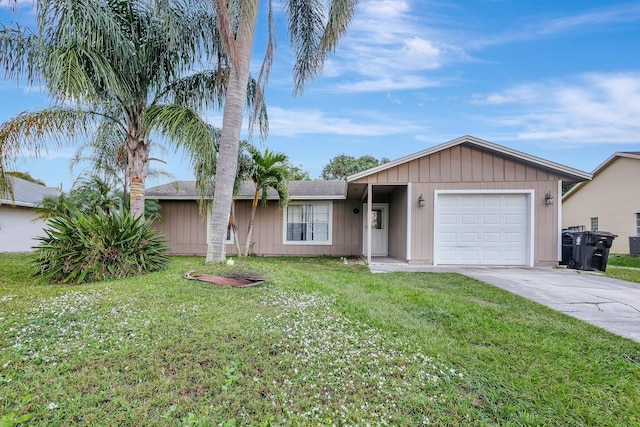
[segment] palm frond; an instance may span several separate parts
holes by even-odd
[[[15,27],[8,27],[0,23],[0,67],[3,67],[6,78],[15,79],[19,82],[21,77],[25,77],[28,83],[31,84],[40,81],[41,73],[41,52],[39,46],[39,38],[28,28],[15,23]]]
[[[316,57],[317,65],[322,68],[324,59],[327,55],[335,50],[338,41],[346,34],[348,27],[353,19],[356,11],[358,0],[333,0],[329,10],[327,22],[317,50]]]
[[[319,0],[289,0],[287,10],[288,26],[290,41],[296,58],[293,71],[294,89],[294,93],[301,93],[305,82],[316,77],[320,69],[317,59],[316,52],[323,34],[324,26],[323,22],[324,18],[324,13],[323,2]]]
[[[194,168],[196,177],[196,184],[202,200],[211,195],[213,189],[212,180],[215,172],[220,134],[219,130],[203,121],[199,114],[191,108],[173,104],[174,105],[157,105],[149,108],[146,113],[145,118],[150,129],[175,142],[177,146],[185,148],[185,152]]]
[[[197,109],[204,107],[214,106],[218,108],[222,108],[224,104],[224,97],[229,74],[229,69],[222,69],[218,70],[206,70],[187,76],[175,81],[165,88],[163,92],[160,96],[160,100],[166,100],[169,102],[191,107]]]
[[[73,100],[83,102],[92,99],[105,88],[124,93],[131,88],[118,77],[135,64],[135,52],[118,18],[118,14],[110,7],[110,2],[87,0],[55,0],[46,2],[37,2],[38,29],[43,51],[43,73],[47,78],[47,85],[55,99],[62,101]]]
[[[288,0],[288,9],[289,35],[296,59],[293,72],[294,86],[294,94],[302,93],[305,83],[317,77],[323,68],[326,56],[334,50],[340,38],[345,35],[348,26],[353,18],[357,4],[357,0],[331,0],[329,9],[326,13],[323,6],[325,2],[318,0]]]
[[[82,110],[58,107],[32,112],[24,112],[11,119],[6,121],[0,125],[0,193],[8,191],[12,195],[9,183],[4,173],[16,168],[18,161],[26,156],[39,157],[42,151],[47,152],[49,148],[58,148],[67,143],[71,143],[74,139],[86,136],[93,118],[92,114]]]

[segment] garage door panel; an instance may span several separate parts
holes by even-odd
[[[454,203],[454,205],[462,207],[476,207],[476,208],[480,206],[480,202],[479,198],[475,197],[467,197],[469,198],[462,199],[458,199],[457,203]]]
[[[465,262],[470,262],[477,263],[480,259],[480,255],[478,250],[460,250],[459,253],[460,258]]]
[[[484,195],[486,196],[480,196],[482,199],[482,205],[485,207],[493,208],[501,205],[499,196],[490,196]]]
[[[505,243],[515,244],[519,245],[526,244],[526,236],[524,233],[520,232],[505,232],[504,235],[504,239]]]
[[[438,238],[435,249],[435,261],[439,264],[468,264],[505,265],[528,265],[529,253],[529,206],[527,194],[508,193],[502,194],[458,194],[439,194],[436,201],[437,216],[436,220],[436,234]]]
[[[482,217],[482,224],[485,225],[496,225],[500,224],[501,220],[501,216],[497,214],[484,214]]]
[[[479,222],[479,218],[477,214],[467,214],[465,215],[461,215],[460,218],[460,224],[463,225],[477,225]]]
[[[505,225],[509,225],[524,226],[526,221],[525,220],[525,215],[523,214],[505,214],[504,217],[504,221]]]
[[[483,250],[482,253],[482,262],[487,263],[496,263],[500,262],[501,256],[501,252],[497,250]]]
[[[457,222],[457,216],[452,214],[453,215],[449,215],[443,214],[444,215],[440,215],[440,223],[445,225],[448,224],[456,224]]]
[[[453,244],[457,243],[457,233],[453,232],[449,232],[451,233],[439,233],[439,241],[440,241],[442,245]]]
[[[475,244],[479,241],[479,237],[477,232],[461,232],[459,235],[459,241],[463,244],[469,244],[467,243]]]
[[[483,233],[482,234],[482,242],[487,243],[500,243],[501,241],[501,237],[500,233],[494,232],[485,232]]]

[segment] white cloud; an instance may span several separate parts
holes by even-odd
[[[640,21],[640,4],[635,3],[621,4],[590,10],[576,14],[553,18],[534,16],[527,17],[519,22],[515,23],[514,29],[495,35],[487,37],[479,37],[474,40],[470,40],[469,47],[478,49],[493,45],[505,44],[523,40],[532,40],[549,35],[564,33],[583,28],[589,30],[597,29],[599,25]]]
[[[501,93],[474,96],[471,102],[484,105],[511,105],[513,109],[504,115],[496,115],[495,119],[506,125],[520,128],[517,138],[525,140],[553,140],[558,142],[567,141],[578,144],[601,143],[640,143],[640,73],[594,73],[579,76],[569,82],[565,81],[557,81],[523,85],[508,89]]]
[[[341,84],[338,89],[353,91],[380,91],[422,88],[435,85],[435,78],[424,78],[424,72],[441,68],[452,56],[458,55],[458,50],[441,42],[430,32],[434,30],[423,22],[418,22],[416,18],[418,14],[412,8],[418,7],[415,3],[404,0],[367,0],[360,3],[353,23],[350,27],[346,39],[340,44],[334,57],[329,66],[330,75],[344,75],[351,73],[356,74],[354,80],[363,82],[355,84]]]
[[[369,92],[386,91],[412,89],[417,89],[438,86],[441,84],[437,81],[431,80],[425,77],[416,75],[410,75],[408,76],[400,76],[396,79],[388,77],[386,78],[363,80],[347,83],[342,83],[336,86],[337,89],[347,92]]]
[[[404,134],[408,132],[417,132],[421,129],[410,122],[402,122],[382,115],[378,113],[366,112],[359,112],[363,118],[359,122],[352,118],[336,116],[317,110],[288,110],[277,107],[269,107],[269,135],[292,137],[299,135],[385,136],[384,135]]]

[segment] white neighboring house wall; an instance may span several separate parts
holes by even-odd
[[[24,252],[33,250],[32,247],[38,244],[37,237],[44,236],[45,221],[37,219],[35,209],[45,196],[52,196],[56,197],[61,193],[59,189],[47,187],[17,178],[12,178],[14,195],[13,201],[9,195],[0,196],[0,252]]]

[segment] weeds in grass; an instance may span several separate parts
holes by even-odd
[[[275,290],[262,303],[282,309],[277,315],[258,317],[268,333],[282,337],[271,344],[269,351],[283,356],[279,362],[283,368],[295,375],[285,377],[276,385],[279,393],[269,396],[273,407],[287,407],[286,425],[311,425],[322,424],[328,420],[339,425],[420,425],[429,423],[428,412],[418,411],[419,406],[427,407],[434,401],[446,402],[446,397],[436,385],[442,381],[448,382],[463,377],[456,370],[423,354],[406,342],[360,322],[353,321],[336,310],[334,298],[319,295]]]
[[[263,273],[266,285],[248,288],[229,288],[183,278],[184,272],[196,268],[215,275],[225,267],[204,265],[201,257],[173,257],[167,269],[140,277],[76,286],[51,285],[31,278],[29,256],[0,254],[3,271],[0,281],[0,426],[66,426],[139,425],[162,426],[374,426],[457,425],[480,426],[640,426],[640,345],[475,280],[454,274],[398,273],[375,276],[359,265],[346,265],[338,259],[264,259],[254,256],[237,262],[235,267]]]
[[[150,338],[144,335],[151,321],[143,318],[143,313],[135,311],[133,301],[125,302],[112,307],[109,311],[96,310],[100,305],[110,298],[111,291],[106,288],[102,290],[91,290],[87,292],[72,291],[59,296],[41,299],[33,304],[33,308],[7,322],[2,335],[2,340],[9,343],[4,355],[38,363],[56,363],[72,354],[79,355],[89,348],[98,349],[107,352],[125,345],[143,351]]]

